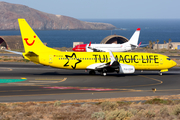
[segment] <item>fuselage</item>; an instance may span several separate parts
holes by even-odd
[[[112,60],[110,60],[110,56],[108,52],[56,52],[52,54],[50,53],[42,53],[38,56],[25,56],[26,59],[29,59],[34,62],[53,67],[65,69],[87,69],[89,65],[100,63],[108,63]],[[166,56],[160,54],[148,53],[125,52],[124,52],[113,52],[113,54],[116,59],[119,63],[122,63],[134,66],[136,70],[161,70],[168,69],[176,65],[176,64],[177,63],[170,59]]]
[[[25,52],[20,54],[24,56],[24,58],[33,62],[36,63],[48,66],[64,69],[83,69],[90,70],[89,74],[95,74],[95,71],[97,71],[101,73],[101,74],[105,76],[107,72],[116,72],[122,74],[130,74],[135,72],[135,70],[160,70],[160,74],[162,72],[168,71],[168,69],[176,65],[174,61],[170,59],[166,56],[159,54],[150,53],[128,52],[112,52],[109,48],[105,48],[104,52],[102,49],[98,48],[97,51],[102,51],[100,52],[62,52],[52,48],[45,46],[26,21],[25,19],[20,18],[18,20]],[[129,42],[123,44],[128,44],[136,47],[137,45],[138,37],[139,39],[140,28],[138,28],[131,38]],[[109,46],[114,48],[116,47],[112,44]],[[90,48],[94,50],[90,44],[88,48]],[[102,46],[106,47],[106,44]],[[128,48],[128,45],[125,47]]]
[[[104,50],[104,51],[108,49],[109,50],[111,50],[113,52],[120,52],[129,51],[135,49],[136,47],[131,46],[129,42],[125,42],[127,43],[119,44],[91,44],[91,48],[94,48],[100,50]],[[76,52],[94,52],[92,49],[88,48],[89,44],[82,44],[75,46],[72,50]]]

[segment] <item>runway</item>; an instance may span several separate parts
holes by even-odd
[[[180,68],[173,68],[168,71],[170,72],[163,73],[163,75],[159,77],[158,71],[146,71],[142,72],[137,70],[134,74],[128,75],[120,75],[115,73],[111,73],[106,76],[102,76],[98,73],[95,75],[90,75],[83,70],[72,70],[58,69],[40,65],[38,65],[31,63],[18,63],[2,62],[0,65],[0,81],[5,80],[22,80],[21,82],[7,83],[0,83],[0,102],[14,102],[37,101],[41,101],[64,100],[87,99],[111,98],[124,97],[154,96],[163,95],[175,95],[180,93]],[[156,90],[154,93],[151,88],[155,88]]]

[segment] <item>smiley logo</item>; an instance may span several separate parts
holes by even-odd
[[[25,40],[27,45],[30,46],[32,46],[34,44],[35,40],[34,39],[32,43],[28,43],[28,38],[24,38],[24,40]],[[36,38],[36,36],[33,37]]]

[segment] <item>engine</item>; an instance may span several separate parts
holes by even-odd
[[[119,67],[119,73],[126,74],[134,73],[135,71],[135,70],[134,66],[125,64],[120,64]]]

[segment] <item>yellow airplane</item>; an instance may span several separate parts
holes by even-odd
[[[58,50],[51,48],[48,47],[43,44],[39,38],[26,21],[25,19],[18,19],[19,24],[23,43],[25,51],[26,52],[22,53],[8,50],[5,51],[13,52],[18,54],[22,54],[24,58],[33,62],[36,63],[48,66],[64,69],[81,69],[90,70],[89,74],[95,74],[95,70],[96,71],[100,72],[104,77],[109,72],[116,72],[122,74],[130,74],[135,72],[135,70],[156,70],[160,71],[160,75],[162,75],[162,72],[166,72],[170,68],[175,66],[177,62],[175,62],[168,57],[160,54],[149,53],[129,52],[113,52],[113,53],[109,50],[102,52],[62,52]]]

